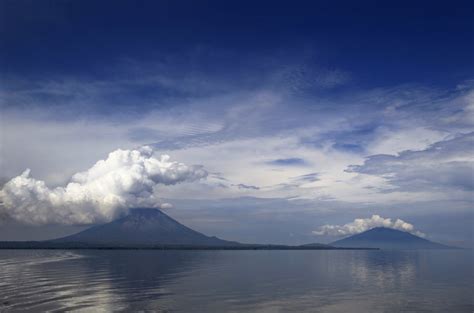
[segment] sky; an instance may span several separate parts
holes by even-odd
[[[332,241],[379,225],[407,231],[439,242],[466,247],[474,247],[474,6],[468,1],[406,1],[380,3],[375,1],[235,1],[21,1],[0,0],[0,240],[37,240],[59,237],[124,215],[132,207],[157,207],[186,225],[210,235],[243,242],[295,244]]]

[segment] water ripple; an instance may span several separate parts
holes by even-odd
[[[24,250],[0,250],[0,312],[80,311],[107,312],[113,311],[208,312],[368,312],[383,311],[388,312],[411,311],[447,312],[471,312],[473,308],[473,284],[472,251],[424,251],[414,252],[354,251],[78,251]]]

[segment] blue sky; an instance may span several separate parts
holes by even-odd
[[[116,149],[133,150],[148,144],[157,156],[168,153],[173,160],[202,167],[207,174],[199,179],[184,179],[178,183],[153,185],[153,196],[174,206],[167,213],[194,228],[223,238],[248,242],[301,243],[335,240],[330,234],[318,235],[322,225],[341,225],[376,214],[408,222],[431,239],[468,246],[472,245],[473,201],[474,74],[473,65],[474,7],[468,2],[395,2],[382,5],[376,2],[327,2],[303,1],[295,3],[268,1],[249,2],[121,1],[2,1],[0,35],[1,180],[4,185],[30,167],[32,177],[52,190],[74,181],[75,173],[86,171]],[[41,225],[26,225],[22,214],[8,207],[5,200],[0,212],[4,218],[0,233],[5,239],[47,238],[77,230],[77,224],[51,217],[61,211],[49,211],[38,204]]]

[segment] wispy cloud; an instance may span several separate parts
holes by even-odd
[[[472,165],[469,135],[474,130],[472,85],[467,83],[453,89],[435,89],[417,85],[407,85],[373,89],[343,89],[354,77],[340,69],[329,70],[294,60],[277,59],[258,66],[244,66],[239,73],[215,73],[185,65],[173,68],[163,64],[128,63],[108,76],[89,79],[61,77],[48,77],[41,81],[7,81],[2,90],[2,132],[9,135],[2,139],[1,172],[7,182],[28,167],[38,181],[44,181],[50,189],[65,186],[74,173],[89,167],[106,153],[119,148],[131,150],[149,143],[158,153],[169,154],[186,164],[202,164],[210,173],[219,173],[219,178],[212,174],[204,182],[175,186],[160,185],[160,196],[170,199],[188,198],[210,201],[248,197],[313,202],[308,210],[323,211],[333,202],[345,202],[337,210],[374,206],[388,208],[404,206],[421,214],[430,210],[426,203],[451,201],[453,207],[465,210],[471,203],[467,196],[472,188],[469,169]]]
[[[368,157],[363,165],[353,165],[349,167],[348,172],[379,176],[385,179],[395,187],[392,191],[404,190],[405,191],[413,191],[436,190],[444,192],[448,189],[463,190],[470,192],[474,189],[474,179],[473,175],[474,163],[474,133],[459,135],[452,139],[437,142],[422,150],[416,151],[410,150],[402,151],[397,155],[373,155]]]
[[[235,185],[240,189],[244,189],[259,190],[260,188],[256,186],[250,185],[240,184]]]

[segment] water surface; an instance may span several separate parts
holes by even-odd
[[[0,250],[0,312],[29,311],[33,312],[73,310],[92,311],[112,311],[207,312],[474,312],[473,293],[474,286],[473,253],[469,250],[407,251],[181,251],[132,250]]]

